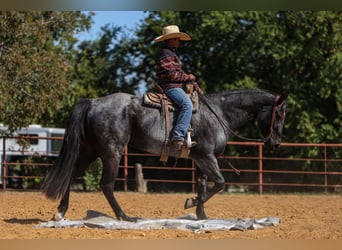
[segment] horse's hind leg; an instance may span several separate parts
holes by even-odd
[[[129,217],[124,213],[119,204],[114,196],[114,189],[115,181],[117,177],[119,168],[120,156],[121,156],[119,152],[116,152],[115,155],[108,156],[104,157],[102,157],[103,167],[103,171],[100,185],[103,192],[106,198],[113,210],[118,220],[132,221],[136,221],[138,219]]]
[[[67,210],[68,210],[69,204],[70,190],[70,186],[64,195],[61,199],[60,203],[57,209],[58,209],[58,212],[54,214],[53,219],[55,221],[60,221],[64,219],[64,216]]]
[[[61,199],[56,213],[54,214],[53,219],[55,221],[59,221],[65,218],[64,217],[64,216],[67,211],[69,207],[70,188],[71,183],[69,183],[67,190]],[[81,171],[85,170],[95,158],[83,157],[82,159],[77,162],[77,169]]]

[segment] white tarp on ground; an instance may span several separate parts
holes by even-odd
[[[196,232],[204,231],[225,230],[241,230],[241,231],[258,229],[270,226],[277,226],[280,222],[280,218],[271,217],[256,219],[216,219],[196,220],[196,215],[190,214],[174,219],[140,219],[136,222],[121,221],[114,219],[109,216],[93,210],[88,210],[86,217],[80,220],[74,220],[50,221],[41,223],[35,226],[35,228],[68,228],[72,227],[77,228],[85,227],[90,228],[100,228],[116,230],[141,230],[164,229],[173,229],[188,230]]]

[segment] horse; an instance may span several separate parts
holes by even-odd
[[[138,217],[131,217],[125,214],[114,195],[114,186],[118,173],[120,160],[126,146],[154,154],[160,154],[165,141],[165,122],[160,109],[146,106],[142,104],[142,96],[134,95],[120,92],[97,98],[80,99],[74,106],[68,121],[61,151],[54,165],[44,179],[41,189],[42,193],[50,200],[60,200],[57,210],[52,219],[58,221],[63,219],[69,206],[70,185],[76,177],[82,175],[89,165],[99,157],[104,165],[100,182],[100,187],[115,215],[118,220],[137,221]],[[241,127],[256,121],[263,137],[264,145],[272,149],[278,148],[281,142],[286,111],[286,101],[288,94],[277,95],[261,89],[241,89],[201,95],[200,94],[198,110],[192,116],[191,124],[193,139],[198,143],[191,148],[187,158],[192,159],[200,173],[197,184],[197,196],[186,200],[184,209],[195,207],[197,219],[207,219],[203,204],[224,188],[225,181],[219,167],[217,157],[223,153],[231,135]],[[181,158],[179,150],[175,150],[170,143],[168,149],[169,156],[176,158]],[[169,114],[171,124],[176,119],[177,110]],[[207,189],[207,180],[214,183],[213,187]]]

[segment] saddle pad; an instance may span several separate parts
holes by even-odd
[[[167,102],[169,110],[169,111],[173,111],[176,109],[176,105],[168,98],[163,94],[162,93],[158,93],[152,90],[145,93],[144,92],[143,99],[143,105],[159,109],[163,108],[162,107],[162,102],[163,98]]]
[[[144,92],[143,99],[143,105],[159,109],[163,108],[162,107],[162,102],[163,98],[167,102],[169,110],[169,111],[173,112],[177,109],[177,105],[164,94],[163,93],[159,93],[153,90],[152,90],[145,93]],[[193,113],[196,113],[198,109],[198,96],[197,92],[192,92],[194,93],[188,94],[188,95],[191,100],[192,100],[193,106]]]

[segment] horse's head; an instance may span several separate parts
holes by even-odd
[[[285,119],[286,109],[286,99],[289,94],[284,94],[278,97],[277,95],[271,111],[272,112],[259,112],[258,119],[260,126],[261,131],[264,137],[265,146],[270,147],[268,148],[274,149],[279,148],[281,143],[284,123]]]

